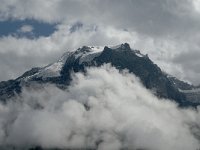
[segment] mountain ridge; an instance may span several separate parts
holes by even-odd
[[[179,105],[185,107],[192,106],[197,107],[200,103],[199,99],[200,97],[200,90],[194,86],[177,79],[176,77],[169,76],[165,73],[155,64],[149,59],[148,55],[144,55],[138,50],[131,49],[128,43],[124,43],[116,46],[111,47],[105,46],[106,47],[84,46],[79,48],[75,51],[69,52],[64,53],[62,57],[56,62],[51,64],[44,67],[40,67],[34,68],[26,72],[19,77],[13,80],[4,81],[0,82],[0,100],[4,102],[13,97],[21,93],[23,87],[30,86],[34,83],[41,84],[50,83],[55,85],[61,88],[66,88],[66,86],[70,84],[72,72],[85,72],[87,67],[98,67],[106,63],[109,63],[113,66],[120,70],[126,69],[130,72],[135,74],[139,78],[146,88],[154,92],[156,96],[176,101]]]

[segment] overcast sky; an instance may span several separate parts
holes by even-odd
[[[188,81],[194,84],[200,84],[200,58],[200,0],[122,0],[50,0],[46,1],[36,0],[1,0],[0,11],[0,81],[15,78],[32,67],[43,66],[54,61],[66,51],[73,50],[84,45],[113,45],[128,42],[133,49],[138,49],[143,53],[147,53],[152,60],[160,66],[162,70],[177,77],[177,78]]]

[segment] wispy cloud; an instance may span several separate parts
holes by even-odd
[[[34,30],[33,26],[29,25],[23,25],[18,31],[23,33],[32,32]]]

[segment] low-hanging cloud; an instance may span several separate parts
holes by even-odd
[[[79,73],[73,74],[73,81],[67,90],[61,90],[51,85],[44,86],[43,90],[31,89],[25,89],[20,97],[16,98],[14,102],[10,101],[7,105],[0,105],[0,145],[5,147],[14,146],[20,148],[24,148],[33,147],[37,145],[47,148],[95,148],[99,150],[115,150],[124,148],[133,149],[174,150],[195,150],[200,147],[198,138],[200,118],[198,110],[186,109],[179,109],[175,103],[165,99],[158,99],[140,83],[139,79],[125,70],[121,72],[110,65],[105,65],[99,68],[88,68],[86,74]]]

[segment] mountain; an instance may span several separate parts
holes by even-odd
[[[157,96],[163,98],[167,98],[178,103],[180,107],[194,106],[194,107],[200,104],[200,88],[179,80],[176,78],[165,73],[155,64],[149,59],[148,55],[141,54],[139,50],[135,50],[130,48],[129,44],[125,43],[116,46],[110,47],[106,46],[104,47],[84,46],[76,50],[77,51],[67,52],[56,62],[41,68],[33,68],[25,73],[21,76],[16,79],[7,81],[0,82],[0,100],[4,102],[16,95],[21,93],[23,87],[31,87],[35,85],[39,85],[49,83],[54,84],[60,88],[64,89],[70,84],[72,72],[85,72],[87,67],[97,67],[102,65],[108,63],[120,70],[126,69],[140,78],[141,81],[147,89],[149,89]]]

